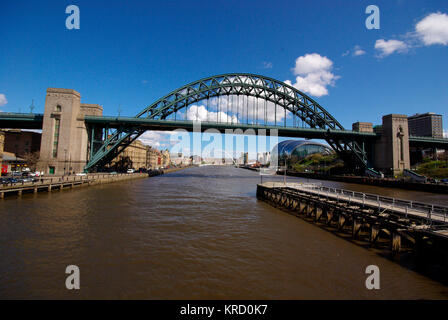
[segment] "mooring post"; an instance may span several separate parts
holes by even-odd
[[[379,224],[372,224],[371,227],[370,237],[370,241],[371,245],[374,245],[378,237],[380,228]]]
[[[326,216],[327,218],[326,222],[328,225],[332,223],[331,222],[333,217],[333,211],[332,209],[328,209],[328,207],[326,211]]]
[[[394,231],[392,234],[392,251],[395,253],[399,253],[401,249],[401,236],[398,232]]]
[[[345,224],[345,220],[346,220],[343,214],[341,214],[339,215],[338,224],[338,229],[341,230],[342,230]]]
[[[316,207],[315,222],[318,222],[322,214],[322,208],[318,207]]]
[[[362,223],[361,222],[358,218],[353,218],[352,235],[353,238],[356,239],[359,232],[361,228]]]

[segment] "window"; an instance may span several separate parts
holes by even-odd
[[[54,132],[53,149],[52,154],[53,158],[56,158],[57,156],[58,142],[59,136],[60,120],[59,118],[55,118],[55,127]]]
[[[56,112],[61,112],[61,108],[62,109],[60,105],[57,105],[56,108]]]
[[[55,167],[51,166],[49,168],[49,174],[54,174],[55,172]]]

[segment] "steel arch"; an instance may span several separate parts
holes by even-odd
[[[275,79],[259,75],[247,73],[233,73],[213,76],[201,79],[193,82],[171,92],[147,107],[137,114],[134,118],[144,118],[158,120],[166,119],[170,115],[199,101],[221,96],[240,95],[250,96],[269,101],[283,108],[306,123],[312,128],[316,128],[328,130],[344,130],[343,126],[328,112],[313,99],[290,85]],[[145,131],[140,128],[121,127],[114,134],[102,141],[101,146],[95,150],[91,148],[91,157],[85,169],[88,170],[95,166],[109,162],[133,141]],[[346,160],[355,160],[356,164],[362,167],[367,167],[367,159],[365,150],[355,141],[347,141],[332,139],[330,134],[326,141]],[[91,146],[96,142],[91,138]],[[94,131],[90,136],[94,137]]]

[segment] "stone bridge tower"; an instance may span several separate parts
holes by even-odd
[[[395,174],[401,173],[405,169],[410,169],[409,137],[408,122],[406,115],[394,114],[384,115],[382,119],[381,138],[375,143],[374,150],[374,166],[384,172]]]
[[[76,172],[82,172],[87,161],[88,138],[88,134],[84,119],[84,115],[94,115],[101,116],[103,110],[101,106],[94,104],[82,104],[80,100],[82,96],[77,91],[70,89],[48,88],[46,97],[42,133],[40,153],[40,158],[36,170],[51,174],[61,175]]]

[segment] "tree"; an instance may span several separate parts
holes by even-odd
[[[25,161],[30,170],[35,171],[36,169],[36,165],[39,159],[40,154],[39,151],[37,151],[35,152],[30,153],[32,152],[25,153],[22,157]]]

